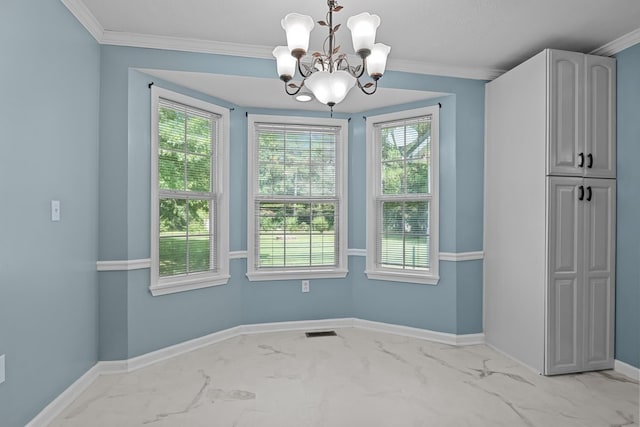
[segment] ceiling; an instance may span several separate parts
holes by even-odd
[[[511,68],[545,48],[551,48],[609,55],[640,41],[640,1],[635,0],[387,0],[341,0],[344,10],[334,15],[334,23],[345,23],[348,17],[366,11],[380,15],[381,21],[376,40],[391,46],[388,69],[483,79],[490,79]],[[213,0],[61,0],[101,43],[201,51],[268,58],[274,46],[287,43],[279,21],[288,13],[296,12],[312,16],[316,21],[324,19],[327,9],[326,0],[282,0],[267,2],[252,0],[217,1]],[[251,96],[252,103],[264,104],[255,99],[272,99],[271,93],[259,94],[265,79],[241,78],[233,79],[228,76],[224,84],[214,85],[220,87],[239,85],[248,89],[241,94],[242,103],[228,97],[227,93],[207,93],[247,107],[246,94]],[[411,102],[421,94],[428,98],[438,94],[415,91],[398,91],[397,96],[384,96],[394,103]],[[319,50],[325,34],[316,24],[310,43],[310,50]],[[345,28],[337,33],[338,42],[347,53],[352,50],[349,31]],[[176,82],[192,81],[189,76],[159,71],[157,76]],[[277,83],[279,96],[296,108],[301,105],[282,94],[282,84],[277,78],[274,65],[273,88]],[[216,76],[198,75],[196,80],[207,86]],[[351,108],[358,112],[357,102],[365,102],[368,110],[373,96],[364,101],[345,100],[356,103]],[[386,89],[389,95],[395,94],[396,89]]]

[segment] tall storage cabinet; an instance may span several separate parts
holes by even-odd
[[[545,375],[613,368],[615,230],[615,59],[555,50],[546,50],[486,85],[485,190],[484,234],[485,336],[489,344]]]

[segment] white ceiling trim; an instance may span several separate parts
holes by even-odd
[[[266,59],[273,59],[272,49],[264,46],[251,45],[195,39],[122,32],[117,32],[106,30],[100,42],[102,44],[159,49],[226,55]]]
[[[103,37],[104,29],[100,23],[86,6],[82,0],[61,0],[62,2],[67,8],[78,20],[96,40],[100,44]]]
[[[141,34],[135,33],[117,32],[106,30],[103,34],[101,44],[173,50],[256,58],[273,60],[272,47],[211,41],[207,40]],[[427,74],[481,80],[492,80],[504,72],[503,70],[461,67],[427,63],[416,61],[390,59],[387,68],[391,70],[408,72],[420,74]]]
[[[266,59],[273,59],[272,52],[272,47],[194,39],[153,35],[105,30],[89,9],[85,5],[82,0],[60,0],[100,44],[182,51]],[[504,72],[503,70],[464,67],[427,63],[416,61],[389,59],[388,69],[397,71],[481,80],[492,80]]]
[[[596,55],[611,56],[616,54],[630,47],[640,43],[640,28],[637,29],[618,38],[606,44],[601,47],[594,50],[589,53]]]
[[[272,47],[205,40],[111,31],[105,29],[86,6],[82,0],[60,0],[68,9],[100,44],[160,49],[255,58],[266,59],[272,59]],[[466,67],[389,58],[388,69],[397,71],[481,80],[492,80],[502,74],[505,70]],[[611,56],[627,48],[640,43],[640,28],[635,30],[592,51],[591,54]]]
[[[387,65],[387,69],[420,74],[425,74],[481,80],[492,80],[504,73],[506,70],[479,68],[463,67],[422,62],[417,61],[403,60],[390,58]]]

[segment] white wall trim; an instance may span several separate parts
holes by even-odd
[[[339,318],[333,319],[281,322],[243,325],[237,326],[141,355],[130,359],[117,361],[99,361],[82,376],[57,397],[26,425],[26,427],[46,427],[58,416],[101,375],[128,373],[148,366],[225,340],[243,335],[279,332],[321,330],[353,327],[373,331],[393,334],[458,346],[472,345],[484,343],[484,334],[457,335],[404,326],[371,321],[354,318]]]
[[[126,271],[150,268],[151,263],[151,259],[138,259],[134,260],[99,261],[97,263],[97,271]],[[475,252],[467,252],[453,253],[441,252],[439,255],[439,260],[444,261],[457,261],[482,260],[484,255],[483,251],[477,251]],[[229,252],[229,259],[245,259],[248,255],[246,250],[234,251]],[[347,250],[347,256],[357,256],[366,257],[366,249],[351,248]]]
[[[248,254],[246,250],[240,251],[231,251],[229,254],[229,259],[240,259],[247,258]]]
[[[484,333],[477,334],[459,335],[405,326],[365,320],[354,318],[354,326],[358,328],[404,336],[457,346],[475,345],[484,343]]]
[[[100,362],[91,368],[73,383],[50,403],[24,427],[44,427],[48,425],[59,415],[76,399],[97,379],[99,375],[103,374]]]
[[[95,17],[82,0],[61,0],[66,7],[87,30],[94,38],[100,44],[104,33],[104,28]]]
[[[474,252],[462,252],[456,253],[440,252],[439,256],[439,260],[444,261],[452,261],[456,262],[460,261],[481,260],[484,258],[484,251],[476,251]]]
[[[223,330],[201,337],[170,346],[126,360],[126,368],[127,372],[135,371],[158,362],[166,360],[225,340],[242,335],[242,327],[238,326]]]
[[[590,52],[590,54],[606,56],[612,56],[630,47],[640,43],[640,28],[638,28]]]
[[[614,370],[619,373],[628,377],[636,381],[640,381],[640,369],[633,366],[624,362],[618,360],[614,360]]]
[[[106,261],[97,261],[97,271],[126,271],[142,269],[150,268],[151,264],[151,260],[149,258],[145,259],[124,260]]]
[[[347,251],[347,255],[350,256],[357,256],[366,257],[367,253],[366,249],[350,248]]]
[[[327,319],[300,321],[277,322],[245,325],[241,326],[241,334],[245,335],[265,333],[282,332],[305,330],[316,330],[340,328],[354,327],[354,318],[338,318],[336,319]]]

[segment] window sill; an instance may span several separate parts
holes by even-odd
[[[377,271],[364,271],[368,279],[390,281],[409,283],[432,285],[437,285],[439,281],[439,276],[428,274],[413,273],[401,272],[403,273],[375,270]]]
[[[311,279],[334,278],[343,278],[347,276],[349,270],[343,269],[334,269],[330,270],[301,270],[285,271],[281,270],[277,271],[251,271],[246,274],[249,281],[265,281],[288,280]]]
[[[217,275],[213,276],[197,277],[185,279],[175,280],[157,283],[149,287],[152,295],[157,296],[209,287],[224,285],[227,284],[230,277],[229,275]]]

